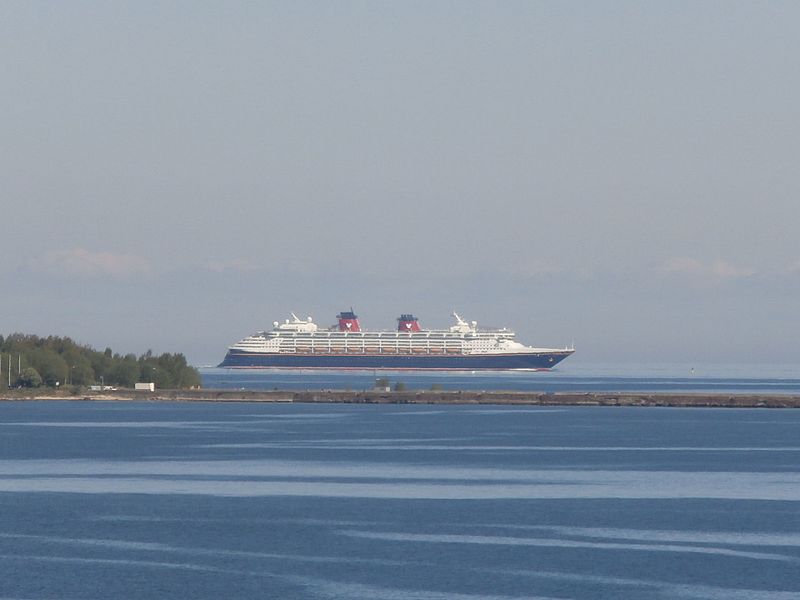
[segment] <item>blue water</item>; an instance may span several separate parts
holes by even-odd
[[[387,378],[392,386],[401,383],[411,390],[427,390],[434,387],[445,390],[501,390],[555,392],[701,392],[800,394],[800,367],[793,365],[719,365],[696,367],[685,365],[585,365],[578,363],[546,372],[419,372],[252,370],[210,368],[200,369],[204,387],[216,389],[271,390],[341,389],[362,390],[373,388],[378,377]]]
[[[800,597],[800,410],[567,407],[563,408],[387,405],[335,405],[158,403],[0,402],[0,597],[27,599],[130,599],[306,598],[475,600],[484,598],[633,599],[705,598],[786,600]]]

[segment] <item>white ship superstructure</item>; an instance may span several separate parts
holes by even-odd
[[[476,321],[469,323],[454,313],[457,323],[448,329],[438,329],[410,331],[372,331],[329,329],[320,329],[310,316],[304,320],[292,313],[292,319],[288,319],[283,323],[274,322],[272,330],[259,332],[233,345],[231,349],[256,352],[294,354],[299,353],[402,353],[435,354],[449,353],[468,354],[515,352],[537,350],[515,341],[515,333],[510,329],[478,330]]]

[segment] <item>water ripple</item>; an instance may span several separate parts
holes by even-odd
[[[485,545],[578,548],[609,550],[631,550],[636,551],[711,554],[758,560],[769,560],[791,562],[800,562],[800,560],[792,556],[773,553],[753,552],[734,550],[721,547],[705,546],[693,546],[669,544],[648,544],[597,542],[544,538],[442,534],[420,534],[347,530],[340,530],[340,534],[356,538],[417,543],[466,544]]]

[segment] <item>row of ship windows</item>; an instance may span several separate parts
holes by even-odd
[[[330,345],[343,346],[341,345],[361,346],[367,344],[372,344],[380,346],[418,346],[422,347],[427,346],[441,346],[446,345],[461,346],[466,343],[462,340],[352,340],[354,339],[326,340],[296,339],[281,339],[279,340],[251,340],[243,341],[241,345],[256,346],[264,345],[265,343],[272,344],[276,343],[283,346],[299,344],[325,346]],[[497,345],[496,340],[482,340],[480,341],[467,341],[466,344],[472,347],[492,347]]]
[[[396,338],[392,339],[364,338],[348,338],[328,339],[306,338],[298,337],[296,338],[274,338],[270,339],[258,338],[251,338],[243,340],[241,344],[248,345],[279,344],[283,345],[292,344],[315,344],[322,345],[335,344],[339,345],[343,344],[360,345],[366,344],[389,345],[438,345],[447,344],[460,345],[467,344],[471,346],[495,346],[500,341],[493,338],[480,340],[446,339],[430,339]]]
[[[358,342],[342,343],[344,342],[326,344],[302,342],[284,342],[279,346],[316,346],[323,348],[329,346],[359,348],[363,346],[385,346],[389,348],[424,348],[428,346],[439,348],[446,346],[456,348],[460,348],[465,344],[461,344],[454,342],[441,342],[437,343],[433,342],[429,344],[387,344],[387,342],[370,344],[371,343]],[[490,344],[481,344],[481,346],[490,346]]]
[[[352,340],[315,340],[291,339],[289,340],[281,340],[267,341],[266,343],[285,345],[303,344],[328,345],[362,345],[366,344],[385,345],[419,346],[434,345],[448,345],[491,346],[497,345],[496,341],[486,341],[474,342],[459,340]]]
[[[413,347],[425,348],[426,347],[461,347],[466,345],[456,341],[433,341],[426,343],[404,343],[400,342],[390,343],[386,341],[375,342],[363,341],[338,341],[322,342],[320,341],[314,342],[302,340],[282,340],[277,344],[282,347],[312,346],[319,347],[362,347],[372,345],[379,347],[400,347],[404,348]],[[491,343],[478,343],[474,344],[467,344],[468,347],[477,348],[492,348],[497,346],[497,344]],[[238,345],[249,347],[261,347],[266,344],[263,342],[245,342]]]
[[[369,339],[388,338],[409,339],[430,338],[487,339],[512,338],[514,334],[486,335],[454,334],[434,333],[420,332],[416,333],[396,332],[374,333],[348,332],[332,332],[310,333],[296,332],[279,334],[271,332],[267,335],[271,338],[279,338],[283,339],[290,338],[352,338]]]

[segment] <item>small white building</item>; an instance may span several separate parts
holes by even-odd
[[[155,385],[152,381],[148,383],[135,383],[135,391],[144,391],[155,392]]]

